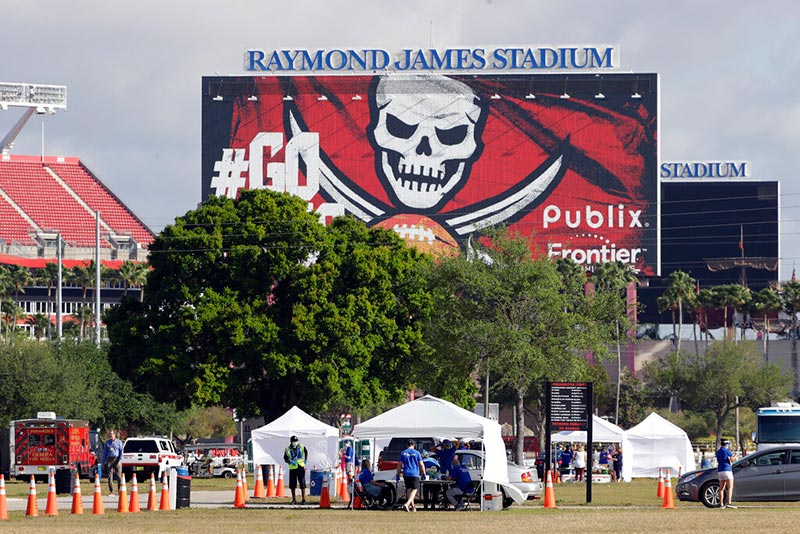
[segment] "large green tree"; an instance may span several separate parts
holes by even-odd
[[[571,301],[556,263],[543,255],[533,259],[529,238],[517,235],[511,235],[503,228],[496,228],[473,245],[473,253],[457,257],[441,259],[433,270],[433,286],[438,294],[437,303],[446,302],[447,307],[437,307],[438,320],[459,333],[455,336],[448,336],[447,346],[438,348],[471,363],[484,362],[484,374],[487,365],[496,370],[496,386],[509,392],[515,406],[517,435],[516,458],[522,458],[526,397],[532,387],[547,380],[575,378],[589,374],[583,350],[592,348],[601,349],[595,323],[586,314],[571,312]]]
[[[716,423],[717,447],[726,420],[732,411],[742,406],[754,409],[767,405],[772,401],[786,398],[792,385],[791,377],[784,373],[775,365],[762,362],[753,352],[750,343],[734,343],[730,341],[714,342],[707,351],[698,355],[684,352],[672,352],[659,360],[645,365],[645,373],[649,386],[656,395],[665,398],[675,396],[686,404],[688,408],[697,411],[709,410],[713,415]]]
[[[422,268],[431,259],[408,247],[392,231],[370,228],[350,217],[337,218],[327,227],[319,224],[317,216],[307,211],[307,204],[299,198],[264,190],[242,192],[237,200],[215,197],[166,228],[151,246],[146,295],[141,303],[128,298],[107,315],[112,363],[119,373],[164,400],[174,400],[182,407],[224,404],[246,416],[261,413],[270,421],[295,404],[308,411],[323,412],[340,409],[363,410],[398,402],[415,383],[416,371],[426,351],[421,328],[432,303]]]

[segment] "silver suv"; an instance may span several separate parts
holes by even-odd
[[[124,444],[123,455],[123,472],[127,480],[131,480],[131,475],[135,472],[139,481],[147,479],[152,472],[159,478],[164,470],[182,465],[183,461],[182,457],[178,454],[172,441],[165,437],[147,436],[149,437],[132,437],[127,439]]]

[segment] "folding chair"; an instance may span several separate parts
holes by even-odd
[[[473,504],[477,504],[480,508],[481,488],[482,480],[472,480],[467,490],[462,497],[460,502],[464,505],[463,511],[471,510]]]

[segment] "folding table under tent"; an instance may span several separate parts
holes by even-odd
[[[338,465],[338,446],[339,432],[337,428],[323,423],[294,406],[284,414],[275,420],[252,431],[252,445],[254,465],[281,465],[287,468],[283,458],[285,449],[289,444],[290,437],[295,434],[308,451],[308,457],[305,462],[307,477],[312,469],[322,469]]]
[[[499,424],[442,399],[427,395],[413,401],[406,403],[368,420],[354,426],[353,435],[358,439],[402,437],[414,438],[431,436],[482,439],[484,453],[483,480],[503,486],[506,494],[519,504],[524,503],[525,497],[516,487],[509,484],[506,454]]]

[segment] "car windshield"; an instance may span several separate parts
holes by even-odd
[[[126,441],[124,448],[125,453],[158,453],[158,446],[154,440],[137,440],[135,441]]]

